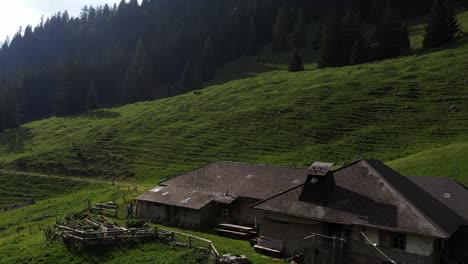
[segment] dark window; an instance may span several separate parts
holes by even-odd
[[[404,250],[406,249],[407,236],[404,234],[392,232],[384,231],[380,231],[380,245],[386,247]]]

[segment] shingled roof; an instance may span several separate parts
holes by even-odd
[[[241,197],[262,200],[270,197],[278,193],[304,183],[307,177],[305,168],[297,168],[263,165],[258,165],[233,162],[215,162],[189,172],[182,174],[160,183],[164,191],[155,192],[156,188],[136,198],[136,200],[148,201],[196,209],[200,209],[211,201],[217,201],[225,203],[233,200],[233,197]],[[229,199],[223,198],[227,194],[230,198]],[[187,201],[188,198],[188,202],[180,203],[180,201]],[[161,194],[168,192],[165,196]]]
[[[464,225],[468,225],[468,191],[466,187],[454,180],[448,178],[444,178],[421,176],[408,176],[407,178],[413,182],[433,197],[459,215],[465,221]]]
[[[253,208],[289,215],[338,223],[362,225],[400,232],[419,234],[445,238],[450,237],[463,224],[463,220],[446,207],[407,178],[399,174],[379,161],[371,160],[360,160],[334,171],[336,186],[329,200],[325,203],[300,200],[303,189],[300,185],[256,204]]]

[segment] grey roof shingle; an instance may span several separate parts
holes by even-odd
[[[185,204],[184,207],[190,206],[195,209],[200,209],[212,200],[222,200],[222,202],[233,202],[229,199],[225,199],[219,196],[228,194],[231,197],[238,197],[251,198],[257,200],[262,200],[270,197],[280,192],[302,184],[306,181],[306,168],[295,168],[265,165],[258,165],[233,162],[215,162],[175,177],[159,184],[170,193],[163,196],[162,191],[157,193],[150,191],[136,198],[136,200],[141,200],[181,206],[179,201],[190,198],[190,202]]]
[[[422,176],[407,176],[407,178],[413,182],[433,197],[459,215],[465,221],[464,225],[468,225],[468,191],[466,187],[454,180],[447,178],[442,178]],[[444,193],[448,192],[451,194],[451,198],[444,198]]]
[[[448,237],[456,231],[462,223],[461,219],[405,177],[399,174],[379,161],[371,160],[361,160],[334,171],[336,187],[329,199],[325,203],[319,202],[304,201],[300,198],[304,196],[302,187],[294,188],[258,203],[253,207],[257,209],[264,210],[301,217],[348,224],[371,226],[400,232],[415,233],[437,237]]]

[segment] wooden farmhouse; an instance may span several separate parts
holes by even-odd
[[[136,198],[137,216],[148,220],[191,227],[210,227],[219,225],[241,227],[258,230],[258,237],[255,247],[260,251],[285,256],[301,256],[303,263],[361,263],[365,264],[398,263],[432,264],[439,263],[468,263],[468,189],[454,180],[442,178],[403,176],[377,160],[361,160],[332,171],[333,164],[316,162],[309,168],[295,168],[245,164],[232,162],[216,162],[175,177],[164,182],[152,190]]]

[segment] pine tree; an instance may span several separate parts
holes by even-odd
[[[274,26],[273,32],[272,51],[275,52],[281,51],[286,49],[287,47],[287,41],[288,27],[289,29],[288,23],[287,10],[286,6],[282,6],[278,11],[278,13],[276,17],[276,22]]]
[[[403,34],[402,30],[403,26],[401,18],[397,10],[387,5],[387,6],[384,12],[384,15],[379,25],[377,26],[374,38],[374,59],[378,59],[391,58],[399,56],[402,54],[404,43],[402,43],[402,34]]]
[[[191,60],[186,63],[182,77],[180,81],[181,88],[183,93],[189,92],[200,88],[202,84],[203,80],[202,79],[202,73],[203,71],[199,60],[198,59],[196,60]]]
[[[460,31],[460,27],[454,12],[448,5],[447,3],[442,0],[434,0],[430,15],[429,14],[427,25],[426,23],[423,45],[425,48],[429,48],[436,47],[451,41],[455,38],[456,34]]]
[[[99,108],[98,100],[98,96],[95,82],[93,81],[90,86],[87,95],[87,109],[90,110],[95,110]]]
[[[295,49],[289,62],[289,64],[288,71],[292,72],[296,72],[303,71],[304,69],[304,67],[302,59],[299,53],[298,49]]]
[[[153,66],[150,59],[148,54],[145,48],[142,40],[140,39],[138,42],[134,52],[132,62],[128,68],[126,74],[124,84],[125,91],[124,92],[124,101],[130,103],[147,100],[151,99],[152,95],[152,90],[154,82],[153,77]]]
[[[305,22],[304,13],[302,9],[298,12],[298,13],[294,30],[293,35],[293,43],[296,49],[297,48],[304,48],[307,44],[307,39],[305,27]]]
[[[359,39],[357,40],[356,40],[352,47],[351,52],[349,64],[354,65],[366,62],[368,59],[368,50],[366,45],[364,39]]]
[[[361,24],[361,20],[359,12],[355,12],[351,9],[349,9],[346,14],[343,18],[342,22],[343,26],[343,36],[342,51],[342,55],[349,63],[351,56],[352,50],[356,42],[363,43],[362,38],[363,40],[361,29],[362,25]]]
[[[343,58],[341,54],[342,48],[342,40],[341,25],[337,10],[336,5],[331,5],[327,13],[322,26],[321,35],[320,47],[319,62],[319,67],[334,67],[343,65]]]
[[[5,96],[3,86],[0,90],[0,133],[4,132],[6,128],[6,124],[5,117],[6,116],[5,109]]]
[[[403,25],[401,31],[401,38],[400,42],[401,48],[401,52],[402,54],[406,54],[410,51],[411,47],[411,43],[409,38],[408,29],[406,25]]]
[[[5,124],[5,128],[9,129],[16,128],[19,126],[18,117],[18,110],[16,94],[15,89],[14,87],[7,87],[4,93],[4,113],[5,115],[4,120]]]
[[[216,59],[214,51],[213,43],[211,37],[209,37],[205,40],[204,45],[203,52],[201,58],[202,65],[203,71],[203,75],[202,80],[205,81],[212,79],[216,71]]]
[[[87,89],[86,80],[80,68],[80,65],[76,62],[69,62],[65,67],[64,74],[62,80],[61,80],[57,89],[56,100],[56,116],[65,116],[74,115],[86,112],[86,99]]]
[[[257,33],[255,19],[252,15],[249,20],[248,31],[247,42],[246,55],[249,56],[253,56],[257,54],[258,50]]]

